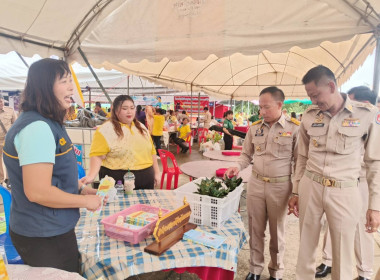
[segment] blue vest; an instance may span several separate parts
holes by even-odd
[[[50,208],[29,201],[24,192],[22,176],[22,168],[20,165],[17,152],[14,145],[14,138],[23,128],[35,121],[43,121],[48,124],[54,136],[56,145],[55,158],[51,185],[56,187],[67,193],[78,194],[78,173],[76,160],[71,141],[64,127],[58,123],[49,119],[42,117],[39,113],[32,111],[22,113],[7,133],[3,153],[4,162],[6,166],[12,188],[12,200],[10,218],[10,229],[17,234],[29,237],[49,237],[59,235],[65,233],[74,228],[80,216],[78,208]],[[36,147],[36,149],[42,149],[45,147]]]

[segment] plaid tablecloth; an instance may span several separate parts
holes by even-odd
[[[176,208],[176,201],[173,191],[157,190],[140,190],[125,198],[106,205],[99,217],[92,217],[85,209],[81,209],[81,217],[76,228],[78,244],[82,259],[82,266],[83,276],[89,279],[96,279],[102,277],[106,279],[124,279],[130,276],[149,272],[182,267],[204,266],[217,267],[235,272],[237,268],[237,257],[240,250],[246,241],[247,235],[240,214],[236,213],[219,231],[210,227],[200,226],[204,230],[221,235],[227,236],[226,242],[218,249],[212,249],[187,241],[180,241],[160,256],[155,256],[144,252],[144,248],[154,240],[151,236],[135,245],[110,238],[105,234],[104,228],[100,221],[105,217],[115,213],[135,204],[148,204],[152,206],[159,206],[165,209],[172,210]]]

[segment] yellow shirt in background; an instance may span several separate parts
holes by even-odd
[[[180,138],[186,141],[187,140],[186,135],[191,132],[191,129],[189,124],[185,125],[181,125],[177,130],[179,131],[179,138]]]
[[[165,121],[165,117],[162,115],[154,115],[153,127],[152,134],[154,136],[162,136],[163,134],[163,129]]]
[[[127,124],[121,124],[122,130],[124,134],[123,138],[118,137],[111,122],[107,121],[96,130],[93,140],[91,144],[90,157],[95,156],[106,156],[102,163],[102,166],[114,170],[122,169],[123,170],[138,170],[145,169],[153,165],[152,155],[155,155],[156,153],[152,140],[147,129],[142,125],[145,133],[142,135],[134,124],[133,122],[130,128]]]

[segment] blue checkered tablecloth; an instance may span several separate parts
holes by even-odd
[[[160,256],[155,256],[144,252],[144,248],[153,241],[152,235],[135,245],[110,238],[105,234],[104,228],[100,221],[105,217],[120,211],[134,204],[147,204],[171,210],[177,209],[174,191],[156,190],[139,190],[125,198],[108,204],[102,211],[100,217],[91,217],[90,213],[84,209],[81,210],[81,216],[76,228],[78,244],[82,259],[82,275],[88,279],[97,279],[101,277],[108,279],[124,279],[130,276],[149,272],[182,267],[193,267],[200,266],[217,267],[235,272],[237,268],[237,257],[240,250],[246,241],[247,235],[240,214],[236,213],[220,230],[211,227],[201,226],[204,230],[228,237],[219,249],[211,249],[201,245],[186,241],[180,241]]]

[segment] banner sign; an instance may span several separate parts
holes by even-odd
[[[180,111],[184,110],[189,114],[198,114],[198,111],[201,115],[202,114],[204,113],[203,108],[209,106],[209,97],[207,96],[200,96],[200,104],[198,109],[198,96],[193,96],[193,98],[190,97],[192,96],[174,96],[174,100],[175,108],[179,110]]]
[[[74,144],[73,146],[74,152],[76,156],[77,162],[79,165],[83,166],[83,158],[82,145]]]

